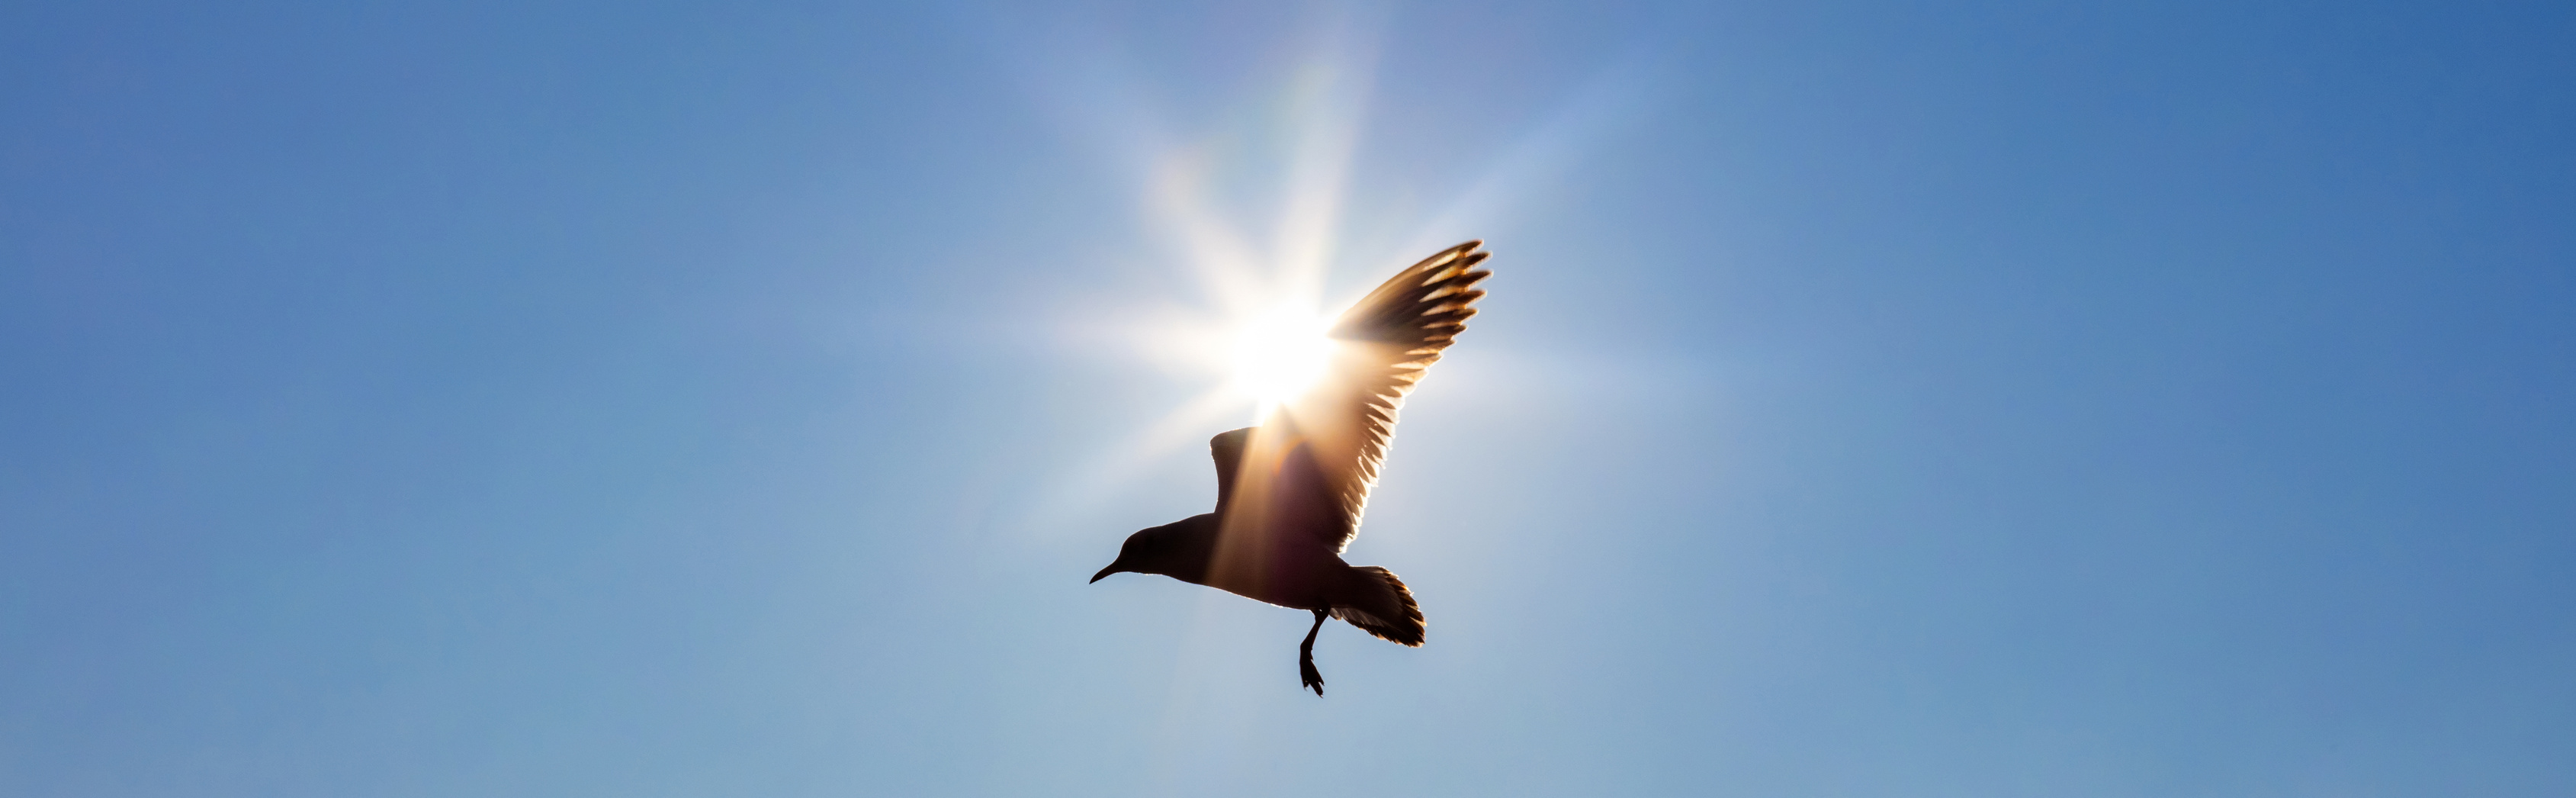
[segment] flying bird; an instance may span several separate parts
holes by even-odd
[[[1473,304],[1486,293],[1474,287],[1491,272],[1475,268],[1488,257],[1479,240],[1441,251],[1395,275],[1338,317],[1325,334],[1333,346],[1324,370],[1302,394],[1279,402],[1257,426],[1219,433],[1209,442],[1219,480],[1216,510],[1137,532],[1127,538],[1115,560],[1092,577],[1092,582],[1120,572],[1157,574],[1312,613],[1315,621],[1300,646],[1301,685],[1322,696],[1324,682],[1312,659],[1316,634],[1327,618],[1337,618],[1387,641],[1417,647],[1424,642],[1425,620],[1409,588],[1393,573],[1380,567],[1348,565],[1341,557],[1360,525],[1365,506],[1391,445],[1400,406],[1477,311]]]

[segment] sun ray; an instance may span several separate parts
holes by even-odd
[[[1372,66],[1360,53],[1367,51],[1338,41],[1300,71],[1291,92],[1291,122],[1296,128],[1284,183],[1284,196],[1274,249],[1277,270],[1291,301],[1316,302],[1330,261],[1336,253],[1340,219]]]
[[[1124,436],[1121,441],[1085,461],[1059,481],[1033,509],[1035,518],[1058,518],[1075,515],[1106,501],[1114,493],[1111,489],[1130,482],[1157,460],[1201,443],[1214,425],[1221,425],[1240,404],[1240,399],[1222,386],[1206,390],[1179,405],[1138,432]]]
[[[1179,151],[1166,156],[1158,163],[1147,189],[1147,212],[1152,225],[1180,255],[1210,299],[1229,312],[1254,304],[1261,290],[1256,280],[1263,270],[1257,248],[1216,214],[1206,196],[1210,155],[1202,151]]]

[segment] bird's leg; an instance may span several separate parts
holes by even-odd
[[[1300,650],[1301,654],[1300,664],[1303,686],[1312,689],[1319,697],[1323,695],[1324,682],[1313,661],[1312,652],[1317,633],[1324,622],[1329,616],[1329,611],[1325,609],[1312,610],[1316,620],[1301,644]]]

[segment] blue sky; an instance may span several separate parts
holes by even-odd
[[[1309,795],[1344,789],[1427,795],[2062,796],[2565,795],[2576,781],[2576,253],[2576,12],[2563,4],[2185,3],[1238,4],[131,4],[36,2],[0,8],[0,792],[22,796]],[[1424,604],[1430,645],[1404,650],[1333,624],[1317,645],[1328,697],[1295,689],[1302,614],[1155,577],[1083,582],[1131,531],[1206,510],[1214,484],[1200,441],[1252,413],[1198,352],[1250,293],[1343,302],[1416,256],[1473,236],[1497,252],[1484,315],[1413,400],[1352,561],[1402,573]]]

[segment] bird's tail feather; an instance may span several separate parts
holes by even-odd
[[[1408,588],[1396,575],[1384,569],[1373,567],[1352,567],[1351,572],[1356,584],[1343,597],[1351,603],[1336,603],[1331,610],[1332,615],[1377,637],[1406,646],[1420,646],[1424,642],[1425,626],[1423,615]]]

